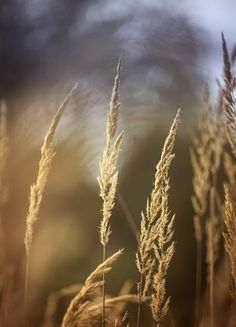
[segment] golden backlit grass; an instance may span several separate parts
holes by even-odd
[[[170,207],[169,195],[171,191],[170,168],[175,156],[174,147],[181,114],[178,110],[171,125],[155,169],[153,186],[140,217],[136,217],[141,228],[137,234],[132,220],[133,231],[138,240],[136,258],[134,254],[132,265],[136,266],[139,279],[137,286],[138,291],[133,291],[133,285],[125,284],[118,295],[111,295],[106,275],[112,270],[119,272],[127,267],[114,265],[120,256],[126,256],[125,251],[120,250],[109,256],[107,255],[111,232],[111,220],[118,193],[118,160],[124,132],[117,132],[120,108],[120,92],[121,60],[119,58],[105,127],[105,143],[99,167],[98,185],[101,202],[101,215],[98,238],[102,246],[102,260],[81,284],[78,276],[78,284],[64,287],[60,290],[51,292],[45,305],[45,310],[41,326],[46,327],[135,326],[144,326],[148,320],[148,325],[157,327],[176,326],[172,308],[175,300],[168,289],[168,270],[175,253],[175,238],[174,228],[175,216]],[[235,311],[236,295],[236,226],[235,214],[236,196],[235,186],[236,178],[236,165],[235,161],[236,147],[235,81],[224,35],[222,35],[224,70],[224,87],[220,86],[216,102],[212,104],[210,100],[210,92],[208,84],[205,88],[201,110],[199,111],[197,128],[192,137],[190,149],[190,158],[192,165],[192,179],[193,191],[189,198],[192,203],[194,212],[193,223],[196,244],[195,287],[195,308],[194,327],[220,327],[223,320],[226,327],[235,326],[236,316]],[[39,218],[42,201],[56,149],[56,131],[64,111],[74,92],[76,87],[73,87],[56,113],[42,144],[37,177],[31,187],[24,240],[26,265],[25,292],[17,295],[21,299],[25,296],[23,315],[19,319],[19,326],[29,326],[27,303],[30,254],[34,239],[35,223]],[[6,169],[9,148],[6,104],[1,102],[0,122],[0,206],[4,205],[8,196],[8,189],[4,174]],[[2,252],[4,248],[2,223],[0,229],[1,260],[0,285],[1,294],[0,309],[0,324],[7,327],[12,325],[7,324],[8,302],[16,296],[17,291],[11,293],[6,285],[4,262]],[[225,299],[221,308],[217,302],[219,285],[225,290]],[[56,319],[60,302],[65,296],[69,300]],[[230,283],[227,279],[227,270],[230,270]],[[129,310],[128,304],[135,306],[135,310]],[[125,212],[129,211],[129,205],[125,203]],[[115,228],[112,233],[118,233]],[[220,271],[224,270],[224,277]]]

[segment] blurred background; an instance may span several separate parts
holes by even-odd
[[[74,83],[78,81],[78,90],[70,103],[60,124],[57,136],[57,154],[51,171],[34,236],[31,260],[30,293],[33,316],[35,322],[41,321],[48,293],[73,283],[82,282],[88,274],[101,260],[102,255],[98,235],[98,228],[101,217],[101,206],[96,179],[98,175],[98,163],[101,158],[105,136],[105,122],[118,58],[122,54],[123,64],[121,83],[121,106],[119,126],[125,133],[119,164],[120,175],[119,186],[119,196],[111,222],[112,233],[108,250],[110,254],[118,248],[125,247],[125,254],[115,266],[109,278],[109,290],[111,294],[117,293],[125,279],[138,280],[135,264],[136,239],[128,218],[132,217],[134,225],[139,227],[140,213],[151,190],[156,163],[159,159],[162,145],[177,108],[182,107],[182,122],[178,132],[176,147],[176,157],[171,170],[171,210],[176,213],[175,235],[176,252],[168,278],[168,291],[172,297],[171,308],[178,326],[191,326],[193,314],[195,246],[193,232],[191,197],[192,190],[191,181],[192,176],[189,154],[190,136],[193,132],[205,82],[209,82],[213,100],[217,89],[216,78],[222,79],[222,57],[220,32],[224,32],[230,51],[234,48],[236,23],[235,18],[236,3],[232,0],[183,1],[165,0],[63,0],[59,1],[53,0],[0,1],[0,98],[6,100],[10,149],[7,165],[5,183],[9,190],[9,201],[1,208],[5,235],[6,257],[18,277],[16,286],[20,283],[24,250],[23,238],[30,186],[36,178],[41,143],[57,107]]]

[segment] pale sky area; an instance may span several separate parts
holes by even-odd
[[[189,0],[185,2],[187,3],[186,9],[194,23],[204,28],[210,37],[210,41],[213,46],[210,56],[210,61],[207,57],[206,63],[208,67],[208,73],[210,78],[214,78],[222,73],[222,61],[221,38],[221,32],[223,32],[227,41],[229,51],[235,45],[236,41],[236,21],[235,17],[236,7],[236,1],[232,0],[211,0],[203,1],[205,0],[189,1]]]
[[[106,0],[97,4],[91,5],[88,9],[85,16],[86,25],[88,29],[93,27],[93,23],[100,21],[109,21],[124,17],[128,17],[131,13],[137,12],[137,20],[134,18],[120,30],[118,37],[123,37],[124,41],[131,38],[142,43],[144,28],[150,28],[150,21],[148,16],[142,15],[142,19],[140,20],[139,12],[144,13],[147,8],[156,10],[164,8],[174,15],[179,14],[187,15],[192,23],[206,31],[206,38],[213,47],[210,55],[211,59],[208,58],[202,63],[208,67],[202,68],[212,78],[221,74],[222,68],[221,37],[221,32],[224,32],[227,41],[229,45],[233,46],[235,41],[236,21],[235,17],[236,7],[236,0],[184,0],[180,1],[136,0],[122,0],[114,1]],[[137,50],[136,55],[140,54]]]

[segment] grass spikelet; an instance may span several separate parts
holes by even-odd
[[[161,274],[164,268],[166,274],[169,263],[164,266],[163,262],[167,263],[170,258],[169,246],[164,250],[166,246],[171,240],[173,233],[173,219],[169,220],[168,203],[168,192],[169,188],[168,179],[168,173],[170,165],[174,157],[173,150],[176,133],[180,118],[180,108],[176,115],[164,144],[160,160],[156,167],[154,186],[150,197],[147,201],[145,212],[141,212],[141,222],[139,240],[138,250],[136,254],[136,262],[137,268],[140,274],[140,281],[138,285],[139,302],[137,318],[137,327],[139,326],[140,320],[140,309],[143,296],[146,296],[150,288],[151,284],[155,287],[155,294],[152,300],[151,306],[153,314],[153,318],[157,321],[159,318],[162,319],[164,315],[159,315],[162,309],[165,311],[164,306],[167,310],[168,305],[163,303],[163,300],[165,296],[165,274]],[[154,281],[153,279],[153,275],[156,263],[158,267],[158,271],[154,274]],[[159,286],[163,292],[163,297],[160,298]],[[162,284],[157,285],[159,277],[162,281]],[[157,311],[157,300],[160,309],[158,314]]]
[[[200,300],[202,284],[202,257],[203,245],[202,247],[204,229],[202,220],[207,210],[208,204],[208,197],[211,186],[211,174],[212,168],[211,164],[212,154],[212,134],[214,134],[213,126],[211,123],[211,117],[212,115],[209,100],[209,89],[207,83],[204,90],[202,109],[199,114],[198,123],[198,134],[192,137],[192,145],[190,148],[190,155],[193,172],[193,194],[191,199],[194,211],[194,228],[196,244],[196,274],[195,297],[195,323],[197,324],[200,314]]]
[[[114,206],[118,176],[118,172],[116,166],[120,148],[123,135],[121,132],[114,141],[114,138],[117,126],[118,112],[120,107],[119,98],[120,72],[121,74],[121,61],[119,60],[116,73],[115,80],[110,103],[110,108],[107,119],[106,128],[106,143],[102,159],[100,163],[100,174],[98,180],[100,195],[103,201],[103,207],[102,211],[103,215],[100,227],[100,241],[103,246],[106,246],[109,240],[110,231],[110,227],[109,222],[111,217],[111,213]]]
[[[218,214],[221,214],[221,209],[220,198],[217,192],[217,183],[218,173],[222,160],[223,149],[225,142],[225,131],[223,122],[222,95],[221,88],[218,93],[218,98],[216,104],[212,107],[209,100],[209,92],[208,85],[205,85],[202,108],[199,114],[198,129],[197,135],[192,138],[192,146],[190,149],[190,153],[193,171],[193,185],[194,193],[192,196],[192,202],[195,214],[194,217],[194,227],[196,243],[196,276],[195,323],[197,324],[200,317],[200,300],[202,284],[202,255],[203,247],[202,247],[204,228],[205,227],[207,242],[207,250],[206,261],[208,268],[207,282],[209,286],[209,296],[211,316],[211,326],[214,317],[213,302],[214,266],[219,254],[220,235]],[[208,221],[203,219],[206,214],[209,214]]]
[[[207,198],[210,188],[211,157],[212,153],[211,142],[211,136],[209,132],[212,129],[209,122],[210,120],[209,115],[210,117],[209,93],[208,86],[206,86],[204,92],[203,107],[199,115],[198,126],[198,132],[200,133],[192,138],[192,146],[190,149],[190,156],[194,174],[193,179],[193,185],[194,193],[192,197],[192,202],[195,213],[194,221],[195,231],[195,237],[198,242],[201,242],[203,233],[201,223],[201,218],[205,213],[208,205]]]
[[[120,250],[108,258],[101,264],[89,275],[84,284],[81,290],[74,298],[71,302],[63,318],[62,327],[69,327],[80,326],[80,318],[84,313],[85,307],[89,304],[85,300],[88,295],[90,295],[97,289],[103,285],[103,281],[100,279],[103,279],[103,275],[109,272],[112,268],[112,266],[117,259],[122,254],[123,250]],[[99,312],[99,316],[101,316],[101,309]]]
[[[119,108],[120,110],[119,93],[120,82],[121,64],[121,57],[120,57],[118,62],[116,74],[113,87],[112,94],[110,102],[110,110],[108,114],[108,116],[106,128],[106,132],[108,143],[114,136],[116,131],[118,118]]]
[[[211,141],[210,143],[211,155],[211,160],[210,164],[211,170],[211,186],[209,196],[209,218],[206,224],[206,228],[207,250],[206,259],[208,271],[207,277],[207,281],[209,286],[209,296],[210,318],[210,326],[214,327],[214,318],[215,314],[214,309],[215,306],[214,301],[215,268],[215,265],[219,257],[221,237],[220,224],[222,212],[222,206],[220,198],[217,192],[217,184],[219,168],[221,164],[222,160],[223,149],[225,142],[225,131],[222,114],[223,110],[222,105],[222,89],[219,90],[218,100],[214,108],[210,112],[209,121]]]
[[[233,160],[233,158],[228,154],[230,153],[225,152],[224,155],[224,164],[226,175],[227,173],[228,183],[232,186],[232,188],[235,183],[236,175],[236,165]]]
[[[174,216],[170,217],[168,205],[168,201],[169,181],[166,177],[162,190],[162,203],[160,221],[160,225],[158,231],[158,236],[156,241],[154,245],[154,251],[155,257],[158,263],[158,268],[154,275],[153,280],[153,288],[154,292],[151,298],[151,307],[152,315],[157,325],[160,326],[168,311],[170,301],[170,297],[166,297],[166,279],[167,271],[174,253],[173,230]]]
[[[234,93],[235,81],[231,71],[231,64],[227,48],[227,45],[224,36],[223,32],[222,34],[222,46],[223,50],[224,70],[224,88],[223,90],[224,104],[226,120],[226,126],[227,136],[232,149],[233,154],[236,156],[236,123],[235,100]]]
[[[235,207],[236,195],[235,187],[236,175],[236,164],[233,159],[233,156],[229,153],[225,151],[223,157],[224,169],[227,176],[227,181],[230,194],[232,200]]]
[[[25,298],[27,294],[28,277],[29,261],[30,250],[32,242],[33,236],[33,227],[35,223],[38,219],[40,206],[43,196],[44,191],[53,159],[55,154],[55,133],[60,120],[63,113],[69,100],[74,92],[77,86],[74,86],[65,98],[55,115],[47,133],[44,139],[41,149],[41,156],[39,164],[38,174],[35,183],[31,187],[29,201],[29,207],[26,220],[26,228],[24,240],[26,255],[26,268],[25,291]]]
[[[99,189],[99,193],[101,197],[103,202],[102,213],[102,218],[100,226],[100,241],[102,245],[103,249],[103,263],[106,258],[106,247],[109,241],[109,237],[111,232],[110,225],[110,220],[115,201],[116,192],[118,180],[117,161],[123,136],[123,132],[121,132],[115,139],[115,135],[117,127],[118,114],[120,106],[119,99],[120,74],[121,72],[121,57],[118,62],[118,63],[112,94],[110,104],[110,109],[108,113],[107,121],[106,126],[106,141],[105,148],[103,154],[102,160],[100,163],[100,173],[98,179]],[[102,326],[105,327],[105,278],[103,281],[103,291]]]
[[[236,246],[235,248],[236,240],[236,226],[235,228],[236,220],[235,213],[232,201],[230,195],[228,187],[229,186],[225,186],[225,223],[226,231],[223,233],[225,249],[229,257],[231,270],[232,283],[230,284],[232,285],[231,294],[234,301],[236,304]]]

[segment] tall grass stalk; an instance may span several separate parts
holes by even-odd
[[[198,119],[198,129],[197,134],[192,137],[192,145],[190,149],[190,155],[193,172],[193,194],[191,198],[194,211],[194,228],[196,244],[196,257],[195,302],[195,324],[197,327],[201,309],[200,303],[202,284],[202,268],[203,254],[202,256],[203,248],[203,235],[204,231],[203,226],[203,218],[207,210],[208,204],[207,200],[210,188],[210,165],[212,152],[211,149],[211,137],[209,133],[210,110],[209,99],[209,92],[208,85],[206,85],[204,90],[203,103]]]
[[[223,232],[225,250],[229,258],[230,263],[231,281],[231,287],[230,292],[233,300],[236,305],[236,250],[235,246],[236,240],[236,220],[235,209],[233,205],[232,199],[230,195],[229,189],[227,185],[225,185],[225,225],[226,229],[224,233]]]
[[[58,109],[54,117],[47,133],[44,139],[41,149],[41,157],[39,163],[38,175],[37,176],[36,181],[31,187],[29,201],[29,207],[26,220],[26,228],[24,240],[25,248],[26,259],[25,278],[25,283],[24,298],[25,310],[27,305],[28,283],[29,275],[29,271],[30,251],[33,238],[33,228],[36,221],[38,220],[40,207],[42,200],[52,162],[55,155],[55,142],[56,144],[55,136],[56,130],[60,120],[68,102],[76,89],[77,85],[75,85],[70,91]]]
[[[231,146],[232,151],[235,157],[236,157],[236,115],[235,106],[236,102],[234,93],[235,87],[235,79],[232,74],[231,66],[231,62],[230,60],[226,42],[224,36],[223,32],[222,35],[222,46],[223,50],[224,72],[224,86],[223,90],[224,106],[224,110],[226,118],[226,125],[225,123],[228,140]]]
[[[120,107],[119,94],[121,67],[121,57],[118,62],[117,68],[110,104],[110,108],[107,119],[106,128],[106,142],[105,147],[100,165],[100,171],[98,179],[99,191],[101,197],[103,201],[102,214],[102,218],[100,226],[100,241],[102,245],[102,262],[104,263],[106,259],[106,248],[109,241],[109,237],[111,233],[110,224],[110,220],[115,201],[118,178],[117,162],[123,135],[123,131],[116,137],[115,137],[118,119],[118,114]],[[105,272],[103,275],[103,284],[102,297],[103,301],[102,312],[102,327],[104,327],[106,319],[105,314],[106,310],[105,305],[106,289]]]
[[[140,316],[142,299],[146,296],[152,287],[153,293],[152,293],[150,306],[155,323],[159,325],[167,313],[169,304],[170,298],[166,298],[166,278],[167,270],[174,252],[173,235],[173,228],[174,216],[170,217],[170,213],[168,207],[169,175],[169,169],[174,156],[173,150],[174,146],[176,133],[180,118],[180,110],[178,110],[167,137],[164,144],[160,160],[156,167],[154,186],[149,199],[147,199],[146,210],[141,213],[141,222],[138,249],[136,255],[136,263],[140,276],[140,281],[138,285],[138,294],[139,298],[136,327],[140,326]]]

